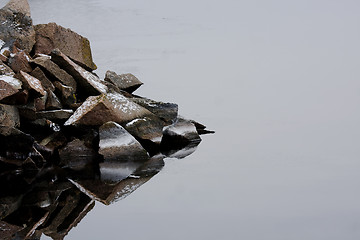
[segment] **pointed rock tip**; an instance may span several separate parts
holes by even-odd
[[[9,10],[13,12],[22,13],[27,16],[31,17],[30,6],[28,2],[28,0],[11,0],[1,9],[5,10]]]

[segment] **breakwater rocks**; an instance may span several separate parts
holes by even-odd
[[[161,102],[138,96],[132,93],[144,83],[131,74],[119,74],[108,70],[103,80],[94,73],[96,66],[92,59],[90,44],[87,38],[54,23],[32,25],[29,5],[26,0],[12,0],[0,10],[0,189],[0,239],[39,239],[43,233],[55,239],[61,239],[94,207],[94,201],[110,204],[127,196],[163,169],[165,157],[183,158],[192,153],[201,141],[200,134],[212,133],[205,126],[197,122],[180,117],[177,104]]]

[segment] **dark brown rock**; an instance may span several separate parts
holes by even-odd
[[[62,84],[59,82],[54,82],[54,84],[56,88],[57,91],[56,91],[58,95],[56,96],[61,96],[61,100],[63,104],[69,107],[71,107],[75,104],[77,100],[76,98],[75,91],[72,87],[66,86]]]
[[[19,73],[21,71],[29,73],[32,71],[32,67],[31,67],[29,62],[31,59],[31,58],[26,51],[20,51],[12,57],[11,56],[8,60],[8,64],[15,73]]]
[[[15,75],[15,74],[12,69],[8,66],[2,61],[0,59],[0,75],[6,75],[11,76]]]
[[[60,148],[66,144],[67,140],[65,136],[62,132],[56,132],[43,139],[40,143],[40,145],[44,146],[52,152]]]
[[[112,121],[119,123],[125,123],[130,121],[136,118],[141,117],[147,115],[152,115],[152,113],[140,106],[130,101],[122,95],[118,94],[109,94],[103,94],[99,96],[91,96],[75,111],[74,115],[70,117],[68,121],[65,122],[65,125],[97,125],[99,126],[107,122]]]
[[[47,91],[53,91],[55,90],[55,86],[53,84],[46,76],[42,70],[38,67],[37,67],[29,74],[31,75],[39,80],[42,84],[43,88]]]
[[[80,90],[84,92],[86,96],[91,95],[98,95],[102,93],[106,93],[108,89],[102,80],[100,80],[97,76],[86,70],[74,62],[65,55],[58,49],[54,49],[51,54],[52,60],[57,64],[63,69],[67,71],[77,82],[81,88]]]
[[[39,118],[43,118],[51,120],[65,120],[67,119],[74,113],[73,110],[69,109],[61,109],[59,110],[52,110],[42,111],[36,112],[36,117]]]
[[[49,58],[51,57],[42,56],[44,57],[38,57],[31,61],[36,64],[42,68],[47,75],[54,81],[56,80],[61,82],[63,84],[72,88],[76,91],[77,84],[76,83],[72,76],[62,69]]]
[[[12,48],[14,42],[17,42],[20,48],[29,52],[31,51],[33,46],[35,42],[35,32],[32,24],[32,20],[30,16],[30,8],[27,0],[10,0],[7,5],[0,10],[0,22],[3,24],[0,24],[0,39],[3,41],[0,44],[0,49],[8,48]]]
[[[63,108],[61,103],[57,96],[51,91],[49,91],[48,94],[48,96],[45,107],[48,110],[52,110],[61,109]]]
[[[145,147],[150,153],[154,153],[152,149],[150,148],[155,147],[152,143],[157,145],[160,144],[162,137],[163,128],[165,125],[163,121],[153,114],[142,117],[133,119],[134,120],[130,121],[123,125],[126,130],[134,136],[139,139],[144,140],[151,145]]]
[[[2,104],[0,104],[0,125],[10,127],[19,127],[20,125],[20,118],[18,109],[14,106]]]
[[[35,96],[39,97],[40,96],[45,96],[46,94],[46,93],[40,81],[34,77],[29,74],[22,71],[20,71],[16,76],[17,78],[21,80],[25,89],[29,90],[30,94],[33,92]]]
[[[36,36],[36,43],[34,47],[36,53],[49,54],[53,49],[57,48],[66,55],[86,69],[94,70],[98,67],[93,63],[89,40],[86,38],[70,30],[58,25],[54,23],[49,23],[47,24],[41,24],[35,26]]]
[[[34,139],[31,135],[24,133],[18,129],[4,126],[0,126],[0,142],[3,144],[0,144],[0,152],[4,151],[4,152],[8,151],[19,152],[28,152],[32,151],[33,147]]]
[[[21,81],[11,76],[5,75],[0,75],[0,100],[6,98],[15,94],[20,90],[22,85]]]
[[[14,236],[23,229],[24,229],[24,226],[19,226],[8,223],[4,221],[0,221],[0,230],[1,228],[0,235],[0,239],[14,239]]]
[[[59,150],[60,164],[65,167],[67,167],[73,169],[81,169],[86,166],[86,165],[91,164],[96,160],[98,156],[96,152],[91,148],[87,147],[84,143],[84,142],[78,139],[75,139],[67,144],[65,147]]]
[[[114,72],[109,70],[109,71],[106,72],[104,80],[112,83],[120,89],[130,93],[134,92],[134,91],[140,87],[143,83],[136,78],[133,74],[129,73],[125,74],[121,74],[119,75]]]
[[[131,102],[132,101],[147,109],[154,114],[163,120],[168,124],[170,124],[174,123],[177,118],[178,114],[178,105],[173,103],[168,103],[160,102],[145,98],[139,98],[135,97],[137,98],[131,98]]]
[[[48,94],[45,90],[45,95],[41,97],[35,98],[34,100],[35,108],[37,112],[40,111],[44,111],[46,107],[47,97],[48,99]]]

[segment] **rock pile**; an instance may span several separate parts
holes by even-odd
[[[211,133],[201,124],[178,116],[178,106],[173,103],[165,103],[138,96],[132,93],[143,84],[133,74],[118,74],[112,71],[107,72],[104,79],[99,78],[93,71],[97,68],[92,59],[89,40],[78,34],[54,23],[42,24],[33,26],[28,2],[24,0],[11,0],[0,12],[0,170],[0,239],[38,239],[44,233],[55,239],[62,239],[67,233],[94,206],[94,200],[109,204],[126,196],[159,172],[164,164],[163,159],[167,157],[183,158],[193,152],[201,140],[199,134]]]

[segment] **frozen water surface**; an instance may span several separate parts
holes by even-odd
[[[204,137],[196,152],[181,160],[169,159],[161,172],[125,199],[110,206],[97,205],[65,239],[138,239],[175,240],[194,239],[301,240],[306,239],[323,240],[354,240],[360,238],[360,172],[360,138],[360,92],[359,1],[294,1],[274,0],[244,1],[226,0],[222,1],[202,0],[167,1],[123,0],[82,0],[78,1],[30,0],[34,23],[56,22],[89,38],[92,47],[94,61],[98,67],[97,73],[102,79],[107,69],[123,74],[131,72],[145,83],[136,93],[153,99],[178,103],[181,114],[205,124],[216,131],[215,135]]]

